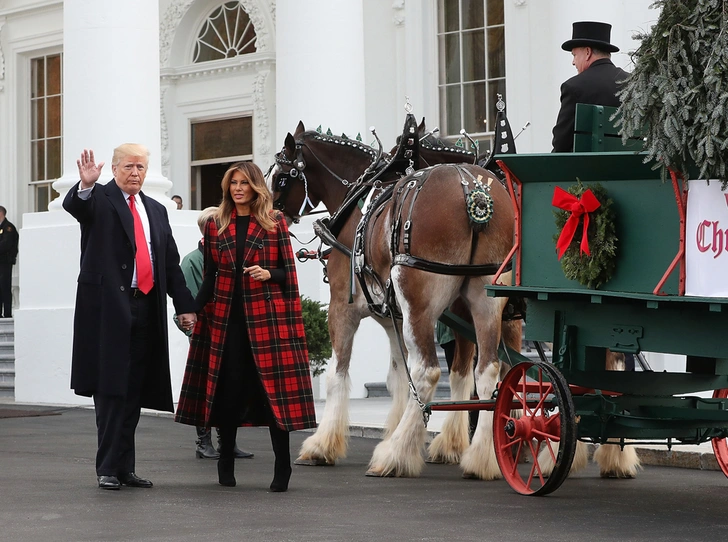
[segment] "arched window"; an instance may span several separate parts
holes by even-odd
[[[256,36],[254,27],[248,15],[238,1],[225,3],[213,12],[204,22],[196,40],[193,58],[194,63],[230,58],[240,55],[256,52]]]

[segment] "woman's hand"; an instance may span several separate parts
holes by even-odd
[[[257,265],[254,266],[243,268],[243,272],[248,274],[255,280],[262,282],[269,280],[271,276],[270,272],[264,269]]]

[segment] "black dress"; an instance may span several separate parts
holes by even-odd
[[[210,426],[225,427],[245,425],[259,425],[268,426],[274,422],[274,417],[256,365],[253,356],[248,335],[242,300],[245,290],[240,276],[243,272],[244,252],[250,216],[236,216],[236,264],[237,272],[232,304],[226,333],[224,349],[211,411]],[[208,302],[213,292],[216,270],[213,264],[210,268],[206,267],[204,280],[197,298],[200,308]],[[271,270],[271,280],[281,282],[286,278],[282,268]]]

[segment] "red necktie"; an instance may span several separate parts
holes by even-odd
[[[149,293],[153,286],[153,278],[151,262],[148,246],[140,216],[136,209],[134,196],[130,195],[129,200],[129,204],[134,223],[134,228],[136,251],[137,285],[139,289],[145,294]]]

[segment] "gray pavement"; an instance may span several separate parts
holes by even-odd
[[[377,439],[352,437],[348,456],[333,467],[294,467],[289,493],[270,493],[267,489],[272,478],[273,457],[266,429],[246,428],[239,432],[238,445],[255,453],[255,459],[236,461],[237,488],[223,488],[216,483],[216,462],[194,458],[194,428],[177,424],[166,416],[142,416],[137,434],[137,473],[155,481],[152,489],[123,488],[116,492],[97,489],[94,472],[95,432],[93,411],[87,408],[58,408],[59,415],[0,419],[0,540],[15,541],[323,541],[435,541],[448,540],[471,541],[548,539],[554,541],[650,540],[673,541],[720,539],[728,524],[725,494],[728,483],[721,472],[648,467],[633,481],[600,480],[595,466],[566,481],[558,491],[545,498],[524,497],[514,493],[504,481],[487,482],[462,479],[458,466],[427,465],[420,479],[378,479],[363,476]],[[352,422],[371,421],[358,416],[373,416],[374,403],[365,404],[370,409],[361,413],[353,402]],[[292,434],[292,447],[296,449],[308,434],[300,432]],[[382,401],[380,411],[386,414],[386,402]],[[22,405],[0,405],[18,409]]]

